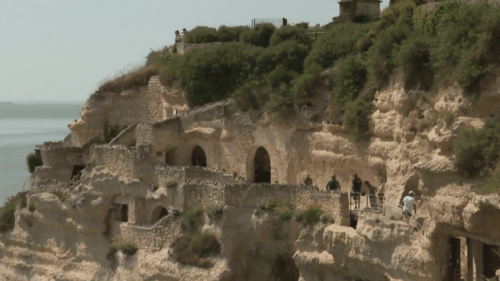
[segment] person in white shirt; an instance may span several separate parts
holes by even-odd
[[[408,196],[404,197],[403,202],[404,203],[403,210],[403,214],[406,219],[409,219],[412,215],[412,211],[414,210],[416,216],[416,209],[414,196],[414,192],[412,191],[410,191]]]

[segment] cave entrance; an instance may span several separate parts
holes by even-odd
[[[168,215],[168,212],[166,208],[162,206],[159,206],[155,208],[152,214],[152,223],[156,223],[158,221],[162,218]]]
[[[170,166],[174,166],[176,165],[177,153],[177,149],[175,148],[173,148],[169,150],[165,153],[165,164],[169,165]]]
[[[499,246],[484,244],[483,249],[484,272],[484,276],[489,280],[495,277],[496,270],[500,269],[500,246]]]
[[[118,217],[120,221],[124,222],[128,222],[128,206],[126,204],[122,204],[119,209],[118,212]]]
[[[255,155],[254,162],[254,182],[257,183],[270,183],[271,181],[271,167],[270,158],[268,153],[263,147],[259,147]]]
[[[307,186],[312,186],[313,184],[313,182],[311,178],[309,177],[305,179],[304,184]]]
[[[455,237],[451,237],[449,241],[449,280],[452,281],[460,281],[462,273],[461,272],[461,246],[460,239]]]
[[[85,169],[85,165],[74,165],[73,168],[71,179],[73,179],[77,174],[78,176],[78,173],[84,169]]]
[[[200,166],[205,167],[207,166],[206,161],[207,161],[206,156],[204,151],[200,146],[196,146],[193,150],[191,160],[191,164],[194,166]]]

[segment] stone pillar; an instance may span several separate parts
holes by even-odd
[[[472,259],[472,274],[473,278],[476,278],[473,280],[481,280],[481,279],[483,275],[483,243],[479,241],[471,239],[470,240],[470,252]]]

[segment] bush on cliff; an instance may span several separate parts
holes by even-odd
[[[207,259],[210,255],[220,253],[221,247],[220,243],[215,235],[211,233],[205,232],[203,233],[199,233],[185,234],[173,242],[172,248],[174,256],[176,256],[177,261],[183,264],[206,268],[213,266],[213,262]]]
[[[454,145],[455,157],[455,164],[463,173],[465,178],[480,175],[486,175],[490,170],[494,168],[498,161],[500,148],[500,122],[492,122],[494,123],[489,123],[482,129],[477,130],[473,128],[468,128],[462,131],[458,138],[456,139]]]
[[[318,206],[311,206],[307,208],[307,209],[300,212],[296,215],[296,220],[300,222],[304,221],[303,222],[310,225],[314,224],[320,221],[320,218],[323,213],[322,209]]]
[[[365,24],[358,24],[347,23],[335,25],[327,30],[325,34],[313,43],[311,50],[304,62],[304,67],[307,68],[313,65],[320,65],[323,69],[331,67],[335,61],[347,55],[355,54],[356,50],[355,46],[358,40],[369,31],[372,24],[371,23]]]
[[[345,113],[343,119],[343,126],[348,129],[352,132],[352,136],[355,140],[359,140],[366,139],[369,135],[369,123],[370,117],[374,110],[374,106],[372,102],[368,102],[362,99],[357,99],[353,102],[347,102],[345,105]]]
[[[31,153],[27,155],[27,163],[28,171],[31,173],[33,173],[36,167],[41,166],[43,166],[43,163],[40,151],[38,149],[35,153]]]
[[[15,211],[16,205],[17,199],[16,201],[17,196],[12,196],[8,198],[7,198],[3,205],[0,209],[0,233],[3,233],[8,231],[14,228],[15,222]]]
[[[193,43],[198,44],[202,43],[219,42],[219,37],[215,28],[213,28],[205,26],[198,26],[186,33],[185,38],[185,43]]]
[[[103,93],[107,92],[120,93],[126,89],[143,87],[148,85],[150,78],[158,73],[159,69],[157,65],[151,65],[147,66],[133,69],[131,71],[113,79],[105,82],[101,85],[95,93],[90,96],[91,99],[103,99]]]
[[[262,23],[256,25],[253,29],[249,29],[242,32],[240,36],[240,42],[256,46],[265,48],[269,46],[271,37],[274,32],[275,32],[276,28],[273,24],[267,23]]]
[[[281,28],[276,30],[272,35],[270,39],[270,45],[275,46],[283,42],[288,40],[292,40],[298,43],[311,47],[313,41],[307,33],[309,31],[305,28],[295,25],[297,26],[285,26]]]
[[[129,256],[134,255],[137,251],[138,250],[137,246],[133,243],[123,243],[117,238],[115,238],[110,245],[109,251],[106,257],[109,260],[113,260],[115,256],[116,252],[121,251],[126,255]]]
[[[333,73],[335,81],[333,92],[333,100],[337,103],[342,105],[349,101],[353,101],[357,98],[358,94],[364,87],[367,77],[366,70],[361,60],[357,58],[353,54],[346,57],[337,61],[336,64],[338,67]]]

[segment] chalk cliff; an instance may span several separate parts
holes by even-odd
[[[384,90],[375,94],[376,111],[371,115],[369,141],[353,142],[347,129],[338,124],[334,108],[327,107],[330,98],[328,78],[321,80],[315,99],[292,120],[281,120],[272,114],[261,111],[241,111],[232,99],[192,109],[188,108],[181,89],[174,82],[166,86],[154,75],[146,88],[124,90],[120,94],[104,93],[102,97],[89,99],[80,113],[82,118],[70,124],[71,134],[62,142],[38,146],[44,163],[32,174],[30,190],[18,201],[15,214],[15,228],[0,236],[1,280],[298,280],[302,281],[351,280],[443,280],[447,278],[481,276],[492,278],[500,267],[500,198],[499,194],[481,195],[475,192],[479,179],[465,180],[454,165],[453,139],[467,126],[482,128],[486,121],[500,121],[500,79],[491,82],[474,102],[468,100],[457,86],[440,89],[436,96],[424,91],[405,91],[397,80]],[[182,260],[183,251],[178,251],[183,237],[196,237],[207,233],[215,237],[220,249],[190,261]],[[353,210],[349,200],[350,180],[353,173],[383,190],[374,207],[363,195],[360,210]],[[292,203],[296,213],[316,205],[324,215],[319,222],[308,223],[289,217],[265,204]],[[416,193],[418,212],[410,221],[403,220],[398,205],[411,189]],[[116,125],[127,127],[107,144],[97,144],[93,141],[105,128]],[[139,249],[131,255],[119,250],[107,258],[114,237]],[[323,189],[333,172],[343,188],[341,194],[328,193]],[[197,214],[197,223],[190,226],[188,215],[198,208],[206,211]]]

